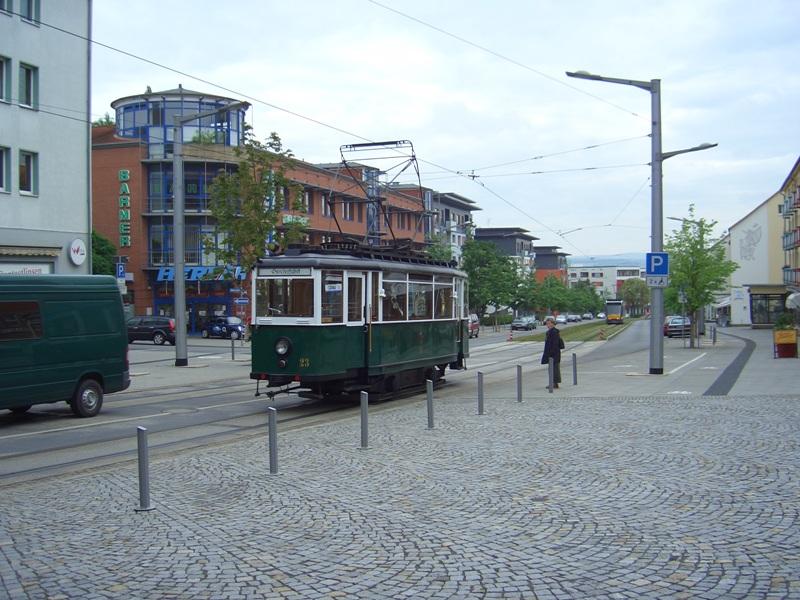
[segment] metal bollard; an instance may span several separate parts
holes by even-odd
[[[553,393],[554,385],[554,360],[551,356],[548,360],[548,387],[549,393]]]
[[[231,360],[234,361],[235,359],[235,345],[234,340],[232,335],[231,338]]]
[[[268,424],[269,446],[269,464],[270,474],[278,474],[278,458],[277,435],[277,410],[273,407],[268,407]]]
[[[154,510],[150,502],[149,475],[149,455],[147,441],[147,428],[139,426],[137,430],[138,460],[139,482],[139,507],[135,509],[138,512]]]
[[[715,345],[716,345],[717,339],[717,328],[718,327],[714,326],[712,328],[712,344]]]
[[[361,416],[361,449],[367,449],[368,447],[368,392],[364,391],[360,392]]]
[[[427,429],[431,430],[434,429],[434,420],[433,397],[433,380],[426,380],[427,400],[427,414],[428,424]]]
[[[484,404],[483,381],[483,373],[479,371],[477,374],[478,380],[478,415],[484,415]]]
[[[577,374],[577,357],[576,353],[572,353],[572,361],[573,381],[573,385],[577,385],[578,381]]]
[[[517,393],[517,402],[522,402],[522,365],[516,365],[517,379],[516,383],[517,383],[516,389]]]

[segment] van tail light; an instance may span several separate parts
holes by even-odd
[[[170,331],[175,331],[175,320],[171,318],[169,321],[169,325]]]
[[[129,357],[129,349],[128,345],[126,345],[125,362],[125,370],[130,370]]]

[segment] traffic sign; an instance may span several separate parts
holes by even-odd
[[[649,287],[663,288],[668,287],[668,275],[646,275],[646,285]]]
[[[116,278],[119,279],[125,279],[125,264],[121,262],[117,262],[119,263],[116,263]]]
[[[669,275],[669,268],[668,253],[664,252],[652,252],[646,254],[646,275]]]
[[[246,297],[242,297],[238,298],[235,298],[233,302],[238,305],[245,305],[249,304],[249,299]]]

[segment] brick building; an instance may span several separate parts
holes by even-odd
[[[183,123],[185,212],[185,264],[187,323],[190,332],[198,332],[208,318],[221,315],[247,315],[247,269],[239,265],[222,265],[205,241],[211,240],[213,247],[223,243],[210,211],[209,187],[220,171],[232,172],[238,167],[234,149],[243,143],[245,108],[237,100],[180,88],[125,97],[112,102],[116,115],[116,125],[92,129],[93,193],[93,213],[95,228],[117,246],[120,260],[126,264],[126,303],[135,314],[173,315],[174,300],[173,203],[173,117],[218,111],[218,116]],[[281,207],[281,223],[300,222],[305,226],[307,243],[318,244],[344,238],[366,240],[368,212],[375,211],[375,203],[367,202],[365,180],[378,174],[363,164],[344,170],[341,165],[315,165],[294,160],[286,169],[286,177],[302,186],[304,210],[293,210],[287,204]],[[422,205],[417,198],[383,189],[380,194],[383,207],[373,237],[379,240],[398,238],[423,243]],[[219,266],[227,266],[234,275],[234,280],[213,278],[212,274]]]

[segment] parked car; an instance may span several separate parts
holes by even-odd
[[[590,313],[585,313],[582,315],[582,319],[585,320],[591,320],[594,318],[592,314]]]
[[[568,314],[566,317],[567,322],[577,322],[581,320],[579,316],[575,314]]]
[[[596,316],[597,319],[606,319],[606,314],[603,312],[599,312]]]
[[[678,317],[672,317],[667,324],[667,337],[685,337],[691,335],[691,323],[689,318],[677,316]]]
[[[475,314],[469,314],[468,331],[468,337],[471,338],[475,337],[476,339],[479,335],[480,327],[480,322],[478,316]]]
[[[244,337],[246,328],[241,318],[234,316],[218,316],[211,319],[204,325],[201,331],[202,338],[216,337],[237,339]]]
[[[129,343],[139,340],[151,341],[157,345],[162,345],[168,342],[175,346],[175,319],[164,316],[137,316],[130,318],[127,322],[127,334]]]
[[[533,317],[520,317],[513,320],[511,324],[511,330],[532,330],[537,328],[537,320]]]
[[[564,315],[559,315],[555,317],[555,320],[556,324],[566,324],[567,322],[567,317]]]

